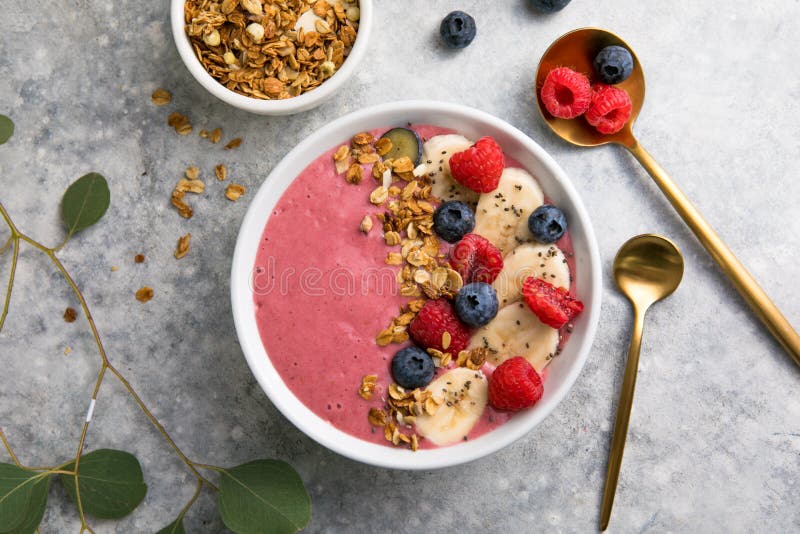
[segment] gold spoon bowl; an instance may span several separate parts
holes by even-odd
[[[625,147],[647,171],[675,209],[753,310],[796,363],[800,366],[800,337],[763,290],[664,170],[639,143],[632,131],[632,126],[643,105],[645,93],[644,75],[641,65],[632,48],[615,34],[598,28],[582,28],[568,33],[556,40],[546,51],[539,64],[536,75],[537,102],[542,118],[559,137],[575,145],[587,147],[615,143]],[[633,71],[629,78],[617,86],[628,92],[632,102],[632,114],[626,125],[617,133],[610,135],[600,134],[582,118],[567,120],[553,117],[547,112],[539,95],[544,79],[549,71],[555,67],[566,66],[585,73],[591,73],[593,57],[607,45],[618,45],[626,48],[630,51],[634,61]]]

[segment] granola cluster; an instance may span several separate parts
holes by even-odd
[[[439,200],[432,195],[430,178],[422,167],[415,169],[409,157],[382,159],[393,148],[389,138],[375,139],[368,131],[354,135],[349,144],[341,145],[333,154],[335,169],[348,183],[359,184],[369,174],[379,185],[370,193],[369,201],[385,210],[374,216],[381,225],[384,242],[390,249],[385,260],[386,264],[399,266],[397,277],[401,295],[415,298],[404,305],[388,326],[377,335],[376,343],[380,346],[409,341],[408,327],[428,299],[452,298],[464,284],[459,273],[450,268],[446,255],[440,251],[440,243],[433,229],[433,213]],[[383,408],[370,408],[368,415],[369,423],[375,427],[383,427],[386,440],[396,445],[405,445],[415,451],[419,448],[419,437],[411,430],[418,417],[424,414],[433,415],[444,401],[423,388],[407,390],[393,382],[389,387]],[[431,349],[427,349],[437,367],[457,366],[479,371],[487,359],[488,348],[459,351],[458,355]],[[365,400],[372,399],[377,389],[378,374],[370,374],[363,377],[357,393]],[[367,235],[373,227],[373,216],[368,214],[360,221],[359,229]],[[443,339],[442,345],[446,351],[451,339]]]
[[[316,88],[329,78],[342,66],[356,39],[360,15],[357,3],[336,0],[257,0],[187,0],[184,7],[185,29],[197,57],[209,74],[229,89],[246,96],[267,100],[291,98]]]
[[[375,139],[369,132],[361,132],[352,138],[350,144],[340,146],[333,155],[336,171],[344,176],[348,183],[359,184],[367,173],[365,166],[372,165],[370,175],[379,184],[369,195],[372,204],[386,209],[375,216],[382,227],[385,244],[391,248],[385,259],[385,264],[401,266],[397,274],[400,294],[409,297],[424,297],[435,299],[444,296],[451,297],[464,285],[461,276],[449,266],[446,256],[440,250],[440,243],[433,229],[433,215],[437,199],[432,196],[430,178],[423,170],[415,171],[413,163],[408,157],[382,159],[393,147],[389,138]],[[424,299],[417,299],[408,303],[383,331],[378,334],[376,341],[379,346],[404,342],[409,339],[407,327],[424,303]],[[358,226],[362,232],[369,233],[373,227],[372,215],[367,214]]]

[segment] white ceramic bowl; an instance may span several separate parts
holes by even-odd
[[[196,56],[189,39],[185,32],[184,13],[184,0],[171,0],[170,14],[173,37],[181,59],[195,79],[209,92],[224,102],[243,110],[264,115],[289,115],[312,109],[331,97],[355,71],[366,52],[373,19],[372,0],[359,0],[360,18],[356,40],[349,55],[332,77],[313,90],[292,98],[280,100],[263,100],[242,95],[230,90],[213,78],[205,69]]]
[[[241,346],[253,373],[275,406],[304,433],[330,449],[350,458],[378,466],[401,469],[430,469],[454,465],[479,458],[503,448],[529,432],[551,412],[566,395],[582,369],[594,337],[600,312],[601,286],[601,265],[594,233],[585,209],[576,191],[562,169],[537,143],[509,124],[484,112],[451,103],[427,101],[406,101],[381,105],[361,110],[335,120],[302,141],[273,169],[252,200],[241,227],[233,257],[231,285],[234,320]],[[323,151],[347,141],[356,133],[375,128],[402,125],[409,122],[430,124],[454,129],[473,139],[486,135],[494,137],[507,153],[536,176],[545,192],[567,215],[575,254],[577,295],[585,303],[585,311],[577,318],[573,332],[561,355],[550,364],[543,397],[533,408],[515,415],[511,420],[489,433],[470,441],[438,449],[412,451],[367,442],[340,431],[308,409],[288,388],[272,365],[263,345],[257,327],[250,281],[261,236],[269,216],[282,194],[300,172]]]

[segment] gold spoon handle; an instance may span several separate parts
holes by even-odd
[[[665,171],[636,140],[632,145],[626,147],[647,171],[685,222],[694,233],[749,305],[793,359],[800,367],[800,337],[764,291],[693,205],[672,180]]]
[[[634,304],[635,321],[623,380],[609,455],[605,487],[602,503],[600,527],[601,531],[605,531],[608,526],[616,490],[625,445],[638,369],[638,365],[646,307],[641,312],[638,305]]]

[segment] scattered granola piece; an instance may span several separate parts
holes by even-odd
[[[217,143],[221,140],[222,133],[222,129],[220,128],[216,128],[209,133],[209,139],[212,143],[216,144]]]
[[[145,255],[143,254],[138,254],[134,256],[134,262],[138,264],[140,264],[144,262],[145,260]]]
[[[77,317],[77,313],[76,310],[71,307],[67,307],[65,310],[63,317],[64,319],[67,323],[71,323],[75,321]]]
[[[384,203],[388,198],[388,189],[382,186],[378,186],[370,195],[369,199],[372,204],[376,205],[380,205]]]
[[[185,193],[180,191],[174,190],[170,201],[177,210],[180,216],[188,219],[193,216],[193,211],[189,205],[183,200]]]
[[[176,111],[169,115],[167,122],[169,126],[172,126],[179,135],[188,135],[192,130],[192,126],[188,118],[184,115]]]
[[[245,187],[239,184],[234,184],[232,183],[227,186],[225,194],[226,198],[232,201],[237,201],[240,196],[244,195],[246,191]]]
[[[223,181],[226,179],[227,175],[227,169],[225,165],[223,164],[217,164],[215,167],[215,173],[216,177],[219,181]]]
[[[111,266],[110,270],[113,272],[115,272],[119,270],[118,266]]]
[[[361,166],[357,163],[353,163],[348,169],[345,178],[346,181],[351,184],[358,184],[362,181],[363,177],[363,170]]]
[[[135,296],[137,300],[143,303],[147,302],[152,299],[154,294],[153,289],[147,286],[144,286],[136,292]]]
[[[189,166],[185,171],[185,175],[188,180],[194,180],[198,179],[200,173],[200,169],[196,166]]]
[[[395,231],[389,231],[384,234],[384,241],[387,246],[395,246],[400,244],[401,240],[400,234]]]
[[[390,252],[387,256],[385,263],[388,265],[401,265],[403,261],[402,254],[395,252]]]
[[[239,147],[242,143],[242,139],[237,137],[228,142],[224,147],[224,149],[228,150]]]
[[[182,192],[188,192],[192,193],[197,194],[204,192],[205,187],[204,183],[200,180],[188,180],[184,178],[181,178],[175,188],[175,191]]]
[[[382,137],[375,142],[375,147],[376,151],[379,156],[383,156],[389,152],[392,147],[392,140],[386,137]]]
[[[72,351],[71,347],[70,346],[66,346],[63,353],[64,353],[65,356],[68,356]]]
[[[369,410],[368,417],[370,424],[376,427],[384,427],[387,422],[387,418],[386,413],[382,410],[374,407]]]
[[[152,93],[151,98],[152,103],[157,106],[162,106],[168,104],[171,100],[171,93],[162,88],[158,88]]]
[[[372,217],[369,215],[365,215],[361,222],[360,226],[360,230],[365,234],[369,234],[370,230],[372,229],[373,225]]]
[[[176,249],[174,253],[174,258],[178,259],[182,258],[187,255],[189,250],[191,238],[191,233],[187,233],[186,235],[179,237]]]
[[[374,137],[368,132],[362,132],[355,135],[352,139],[353,145],[367,145],[374,142]]]
[[[446,350],[448,349],[451,343],[452,339],[450,332],[446,331],[442,333],[442,340],[441,344],[443,349]]]
[[[333,161],[340,161],[344,160],[348,158],[350,153],[349,147],[346,145],[341,145],[336,151],[333,155]]]
[[[378,375],[365,375],[362,379],[361,384],[359,388],[358,393],[364,400],[370,400],[377,386]]]

